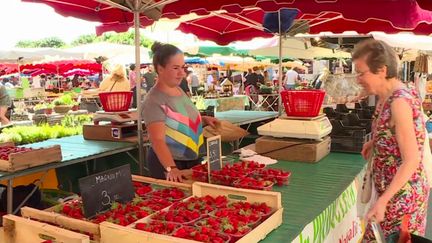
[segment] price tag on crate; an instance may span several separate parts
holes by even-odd
[[[207,149],[208,167],[209,183],[210,181],[210,177],[211,171],[220,170],[222,167],[222,159],[221,140],[221,136],[217,136],[211,137],[207,139]]]
[[[129,164],[121,166],[85,177],[79,179],[79,186],[83,203],[84,214],[87,218],[91,218],[101,212],[108,210],[114,202],[126,203],[132,200],[134,196],[134,190],[132,182],[132,178]]]

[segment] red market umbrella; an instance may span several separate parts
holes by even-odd
[[[266,32],[266,28],[262,26],[265,13],[262,9],[254,8],[252,9],[246,9],[239,13],[225,13],[213,14],[181,23],[178,28],[181,32],[194,34],[200,39],[213,41],[220,45],[226,45],[234,41],[245,41],[250,40],[256,37],[272,37],[273,34]],[[389,34],[404,31],[409,31],[415,34],[421,34],[428,35],[432,33],[432,25],[425,22],[421,22],[416,24],[412,23],[410,28],[404,28],[395,26],[390,22],[372,18],[364,21],[346,19],[340,14],[332,12],[324,12],[320,14],[298,14],[297,18],[289,33],[291,35],[298,33],[303,33],[316,34],[322,32],[342,33],[346,31],[355,31],[360,34],[367,34],[373,31],[381,31]]]
[[[185,33],[190,33],[195,35],[200,39],[213,41],[220,45],[226,45],[234,41],[245,41],[250,40],[256,37],[273,37],[272,33],[265,32],[262,23],[264,12],[260,9],[255,8],[242,11],[241,13],[231,13],[213,14],[181,23],[177,29]]]
[[[296,0],[292,1],[274,0],[265,0],[263,1],[257,1],[256,6],[266,11],[276,11],[282,8],[293,8],[297,9],[303,13],[314,14],[320,14],[326,12],[330,12],[342,14],[345,19],[364,21],[372,19],[382,20],[390,22],[394,26],[398,28],[414,28],[420,23],[432,23],[432,15],[430,10],[432,10],[432,3],[427,0],[382,0],[378,1],[374,0],[364,0],[360,1],[344,0],[335,0],[331,1],[321,0]]]

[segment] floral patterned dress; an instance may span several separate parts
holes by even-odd
[[[378,195],[381,196],[390,184],[402,163],[401,154],[397,142],[394,127],[389,126],[391,115],[391,104],[395,98],[403,98],[409,103],[412,109],[415,132],[417,138],[417,142],[420,154],[423,155],[423,146],[425,135],[423,114],[420,109],[421,103],[416,92],[406,88],[396,90],[383,106],[380,116],[375,118],[374,125],[375,134],[374,138],[373,178]],[[393,233],[400,231],[401,222],[404,215],[410,215],[408,227],[411,233],[424,236],[426,227],[426,220],[429,191],[429,187],[427,183],[425,171],[422,162],[407,183],[393,197],[388,203],[385,214],[385,220],[380,224],[386,238]],[[367,227],[364,239],[367,242],[373,242],[375,238],[369,224]]]

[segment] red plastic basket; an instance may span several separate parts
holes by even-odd
[[[128,91],[124,92],[105,92],[99,93],[99,95],[103,108],[104,111],[109,112],[113,112],[128,111],[129,107],[130,107],[133,93],[134,92]]]
[[[282,101],[285,108],[286,113],[288,116],[309,117],[314,117],[318,115],[324,99],[325,92],[320,90],[286,90],[281,92]]]

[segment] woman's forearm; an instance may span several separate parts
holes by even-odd
[[[174,166],[176,165],[173,158],[171,153],[165,141],[163,140],[155,140],[153,141],[152,142],[152,147],[158,158],[163,167],[166,168],[169,166]]]

